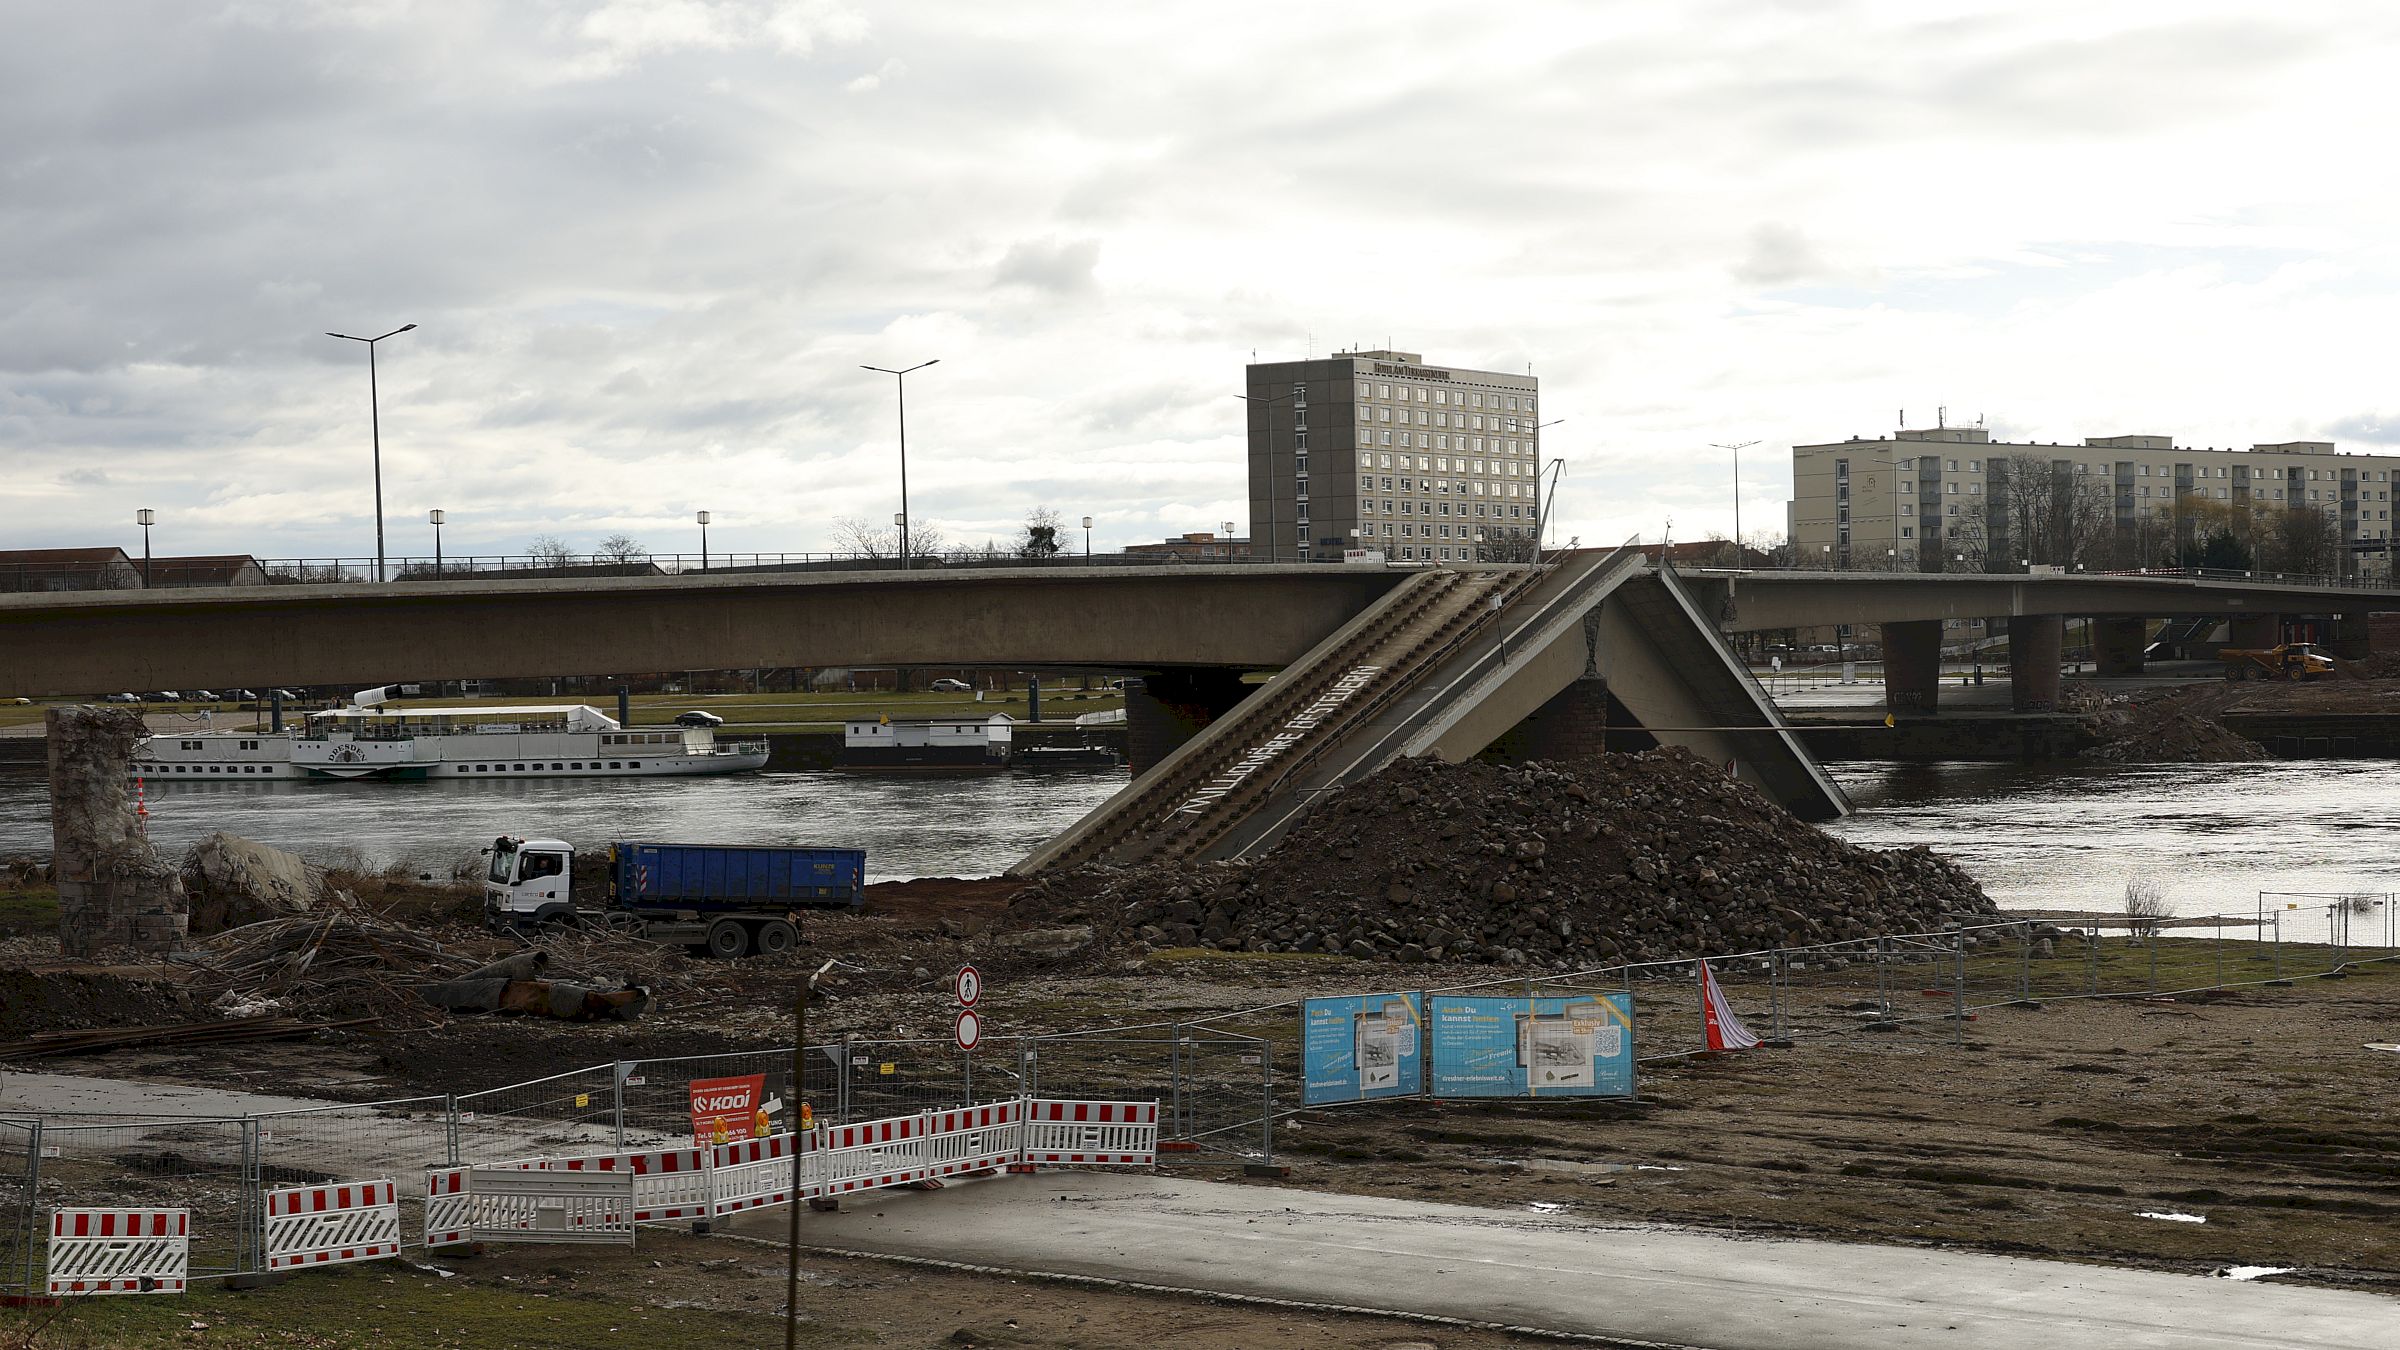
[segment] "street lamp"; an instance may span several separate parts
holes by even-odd
[[[898,417],[901,508],[894,521],[899,527],[898,550],[901,570],[908,570],[910,547],[907,530],[908,506],[906,463],[905,404],[905,375],[939,363],[938,357],[907,368],[894,369],[863,365],[862,369],[894,375],[896,381]]]
[[[711,511],[701,510],[696,513],[696,521],[700,530],[701,558],[701,570],[705,573],[709,568],[709,555],[707,539],[707,528],[711,521]]]
[[[441,509],[433,509],[428,512],[428,518],[434,532],[436,559],[436,577],[443,573],[441,529],[446,520],[446,512]]]
[[[1725,449],[1731,452],[1733,460],[1733,499],[1735,532],[1736,566],[1746,563],[1741,524],[1740,450],[1759,444],[1756,439],[1748,442],[1734,443],[1712,443],[1716,448]]]
[[[150,528],[155,520],[155,511],[149,508],[137,509],[137,523],[143,528],[144,546],[144,556],[142,576],[145,590],[151,586],[151,557]]]
[[[370,354],[370,392],[377,558],[376,579],[379,583],[385,579],[383,518],[380,477],[379,397],[376,368],[376,344],[388,338],[413,329],[417,326],[411,323],[374,338],[362,338],[344,334],[327,332],[329,337],[366,343]]]
[[[1234,560],[1233,543],[1235,535],[1236,523],[1232,521],[1222,522],[1222,536],[1226,559],[1230,563]]]
[[[1276,562],[1279,555],[1275,509],[1275,495],[1276,485],[1273,478],[1273,445],[1270,412],[1265,445],[1266,459],[1266,499],[1268,510],[1267,533],[1267,562]],[[1282,394],[1271,396],[1233,395],[1244,401],[1268,406],[1300,397],[1305,393],[1305,384],[1300,384]],[[1295,475],[1294,485],[1295,501],[1295,523],[1297,518],[1298,481]],[[1257,540],[1253,539],[1253,552],[1255,556]]]
[[[1095,519],[1089,515],[1084,515],[1081,519],[1082,527],[1086,536],[1085,545],[1085,556],[1088,563],[1092,556],[1091,533]]]

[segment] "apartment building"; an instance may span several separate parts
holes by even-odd
[[[2390,562],[2394,478],[2400,455],[2344,453],[2326,441],[2298,441],[2231,448],[2177,446],[2167,435],[2089,437],[2079,444],[1994,442],[1983,427],[1937,427],[1793,448],[1794,493],[1787,530],[1799,565],[1926,571],[1985,566],[2007,571],[2024,562],[2067,561],[2043,556],[2044,542],[2019,537],[2040,530],[2039,515],[2079,515],[2071,530],[2081,539],[2105,538],[2110,550],[2146,565],[2216,522],[2235,521],[2239,530],[2267,514],[2298,506],[2317,510],[2338,533],[2345,554],[2381,572]],[[2023,489],[2030,477],[2051,497],[2029,508]]]
[[[1281,561],[1338,561],[1346,549],[1378,550],[1394,561],[1455,562],[1507,560],[1533,549],[1540,527],[1538,382],[1535,377],[1425,364],[1421,353],[1376,350],[1338,353],[1318,360],[1250,364],[1246,372],[1251,537],[1258,555]]]

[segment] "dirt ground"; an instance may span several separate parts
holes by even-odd
[[[1875,1242],[1940,1245],[2197,1271],[2235,1265],[2296,1266],[2302,1279],[2400,1288],[2400,1055],[2363,1047],[2400,1040],[2400,963],[2358,966],[2352,977],[2157,999],[2088,1000],[2053,996],[2083,987],[2085,960],[2067,945],[2030,975],[2039,1005],[1987,1009],[1959,1030],[1913,987],[1890,991],[1910,1023],[1874,1027],[1875,976],[1857,967],[1798,975],[1782,1006],[1801,1037],[1789,1048],[1643,1065],[1638,1102],[1399,1102],[1301,1112],[1277,1125],[1276,1152],[1296,1186],[1495,1206],[1560,1206],[1588,1218]],[[812,1008],[811,1036],[945,1037],[951,1017],[947,980],[973,929],[1004,906],[1008,883],[943,883],[894,890],[867,915],[816,921],[795,960],[699,963],[690,986],[632,1026],[458,1017],[439,1027],[227,1048],[111,1052],[27,1063],[55,1072],[204,1083],[361,1101],[403,1090],[468,1091],[604,1061],[772,1047],[787,1036],[796,977],[833,953],[871,969],[836,985]],[[1312,995],[1450,986],[1524,971],[1186,950],[1094,959],[1072,975],[987,962],[987,1036],[1196,1020]],[[1169,1094],[1163,1053],[1092,1042],[1084,1058],[1046,1047],[1042,1085],[1055,1092]],[[2221,961],[2254,980],[2270,974],[2244,945],[2170,940],[2149,948],[2102,944],[2109,988],[2142,988],[2152,951],[2167,951],[2158,989],[2207,984]],[[1636,988],[1646,1051],[1664,1045],[1692,1001],[1686,982]],[[1286,1007],[1229,1023],[1276,1040],[1283,1081],[1290,1084],[1297,1013]],[[2013,948],[1969,979],[1980,1000],[2018,976]],[[1726,972],[1736,1006],[1758,1018],[1765,982]],[[1249,1093],[1260,1072],[1226,1057],[1215,1091]],[[2285,948],[2291,970],[2316,970],[2315,953]]]
[[[495,1247],[483,1255],[310,1272],[271,1289],[240,1294],[205,1284],[185,1298],[89,1300],[58,1310],[0,1310],[0,1350],[186,1346],[257,1347],[296,1345],[404,1350],[437,1347],[638,1347],[647,1350],[780,1345],[786,1281],[785,1251],[752,1242],[645,1230],[636,1248]],[[1484,1350],[1539,1343],[1503,1333],[1453,1329],[1398,1319],[1289,1312],[1265,1307],[1030,1280],[994,1278],[884,1261],[809,1255],[802,1262],[800,1344],[811,1347],[988,1347],[992,1350],[1108,1350],[1143,1345],[1239,1350],[1278,1345],[1360,1350]]]

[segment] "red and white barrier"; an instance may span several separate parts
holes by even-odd
[[[931,1158],[926,1114],[919,1114],[840,1126],[820,1127],[806,1174],[808,1197],[817,1198],[908,1184],[928,1178]]]
[[[709,1161],[712,1218],[790,1202],[796,1136],[787,1132],[714,1146]]]
[[[423,1245],[430,1248],[465,1244],[471,1240],[468,1233],[471,1205],[467,1190],[468,1167],[430,1169],[427,1174]]]
[[[567,1158],[532,1160],[511,1165],[524,1169],[560,1171],[629,1172],[634,1176],[632,1222],[638,1224],[707,1219],[710,1212],[710,1189],[706,1150],[693,1146]]]
[[[1038,1165],[1155,1165],[1157,1146],[1157,1103],[1062,1100],[1034,1100],[1027,1102],[1022,1162]]]
[[[401,1222],[396,1183],[391,1179],[272,1190],[266,1194],[265,1254],[269,1271],[374,1260],[399,1255],[401,1244]]]
[[[1021,1098],[998,1103],[927,1113],[929,1157],[928,1176],[939,1177],[997,1167],[1015,1161],[1021,1147],[1025,1103]]]
[[[187,1286],[189,1251],[189,1211],[185,1209],[98,1209],[64,1208],[53,1211],[47,1262],[47,1293],[53,1297],[135,1293],[183,1293]]]

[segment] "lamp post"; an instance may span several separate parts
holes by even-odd
[[[151,586],[151,555],[150,528],[155,520],[155,511],[149,508],[137,509],[137,523],[142,527],[144,542],[144,555],[142,575],[145,590]]]
[[[1082,528],[1085,534],[1085,557],[1088,564],[1092,556],[1091,533],[1095,519],[1089,515],[1084,515],[1081,519]]]
[[[797,1296],[799,1289],[799,1216],[802,1205],[799,1188],[803,1147],[802,1118],[807,1105],[805,1072],[807,1000],[821,979],[837,969],[861,972],[862,968],[836,958],[827,960],[803,981],[794,998],[794,1043],[792,1047],[789,1122],[791,1130],[792,1188],[787,1200],[787,1298],[784,1350],[797,1350]]]
[[[1736,565],[1740,567],[1746,560],[1741,526],[1742,506],[1740,476],[1740,451],[1760,443],[1756,440],[1738,443],[1713,443],[1716,448],[1725,449],[1731,452],[1733,461],[1733,502],[1735,531]]]
[[[441,531],[446,519],[446,512],[441,509],[433,509],[428,512],[428,518],[434,532],[436,559],[436,577],[443,574],[443,557]]]
[[[1268,412],[1265,445],[1266,467],[1266,501],[1268,509],[1267,534],[1267,561],[1273,563],[1279,559],[1279,541],[1277,535],[1275,504],[1276,485],[1273,478],[1273,444],[1271,424],[1271,412]],[[1271,396],[1234,395],[1246,402],[1264,405],[1270,408],[1275,403],[1286,402],[1302,395],[1306,385],[1299,385],[1283,394]],[[1295,475],[1295,524],[1297,519],[1298,482]],[[1254,537],[1252,550],[1255,556],[1257,541]]]
[[[1222,522],[1222,536],[1227,563],[1234,562],[1233,543],[1235,535],[1236,523],[1232,521]]]
[[[905,406],[905,375],[939,363],[939,357],[906,368],[894,369],[863,365],[862,369],[894,375],[896,380],[898,423],[900,483],[900,510],[894,521],[899,528],[898,549],[901,570],[908,570],[910,563],[910,543],[908,535],[908,502],[906,460]]]
[[[906,511],[894,513],[893,520],[902,571],[908,569],[908,517]]]
[[[328,332],[327,336],[364,343],[370,352],[370,393],[376,532],[376,581],[385,580],[383,515],[380,478],[379,394],[377,383],[376,360],[376,344],[388,338],[413,329],[417,326],[411,323],[374,338],[362,338],[344,334]]]
[[[704,573],[709,570],[709,554],[707,538],[707,528],[711,521],[711,511],[701,510],[696,513],[696,519],[700,532],[701,558],[701,569]]]

